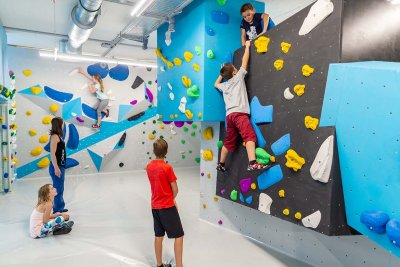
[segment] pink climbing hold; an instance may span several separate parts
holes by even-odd
[[[249,191],[251,187],[251,178],[245,178],[240,181],[240,187],[242,192],[245,193]]]
[[[201,176],[204,176],[204,173],[202,171]]]
[[[136,100],[134,100],[129,103],[132,105],[138,104],[136,103],[139,101]]]
[[[220,193],[221,191],[221,194],[223,194],[225,193],[225,189],[221,189]]]
[[[221,225],[222,225],[223,221],[222,220],[218,220],[218,224]]]
[[[78,117],[76,117],[76,120],[81,123],[85,122],[84,121],[82,118]]]

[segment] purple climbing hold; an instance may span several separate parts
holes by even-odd
[[[182,121],[175,121],[174,123],[176,127],[181,128],[184,124],[184,122]]]
[[[221,191],[221,194],[223,194],[225,193],[225,189],[221,189],[220,193]]]
[[[249,191],[251,186],[251,178],[245,178],[240,181],[240,187],[242,192],[245,193]]]
[[[222,24],[228,24],[229,22],[229,15],[226,13],[222,11],[215,11],[215,10],[211,12],[211,17],[214,22]]]
[[[202,171],[201,176],[204,176],[204,173]]]
[[[81,123],[85,122],[84,121],[82,118],[78,117],[76,117],[76,120]]]
[[[172,123],[172,121],[163,121],[163,123],[167,125]]]
[[[145,96],[147,100],[151,103],[153,103],[153,95],[151,91],[146,87],[145,92]]]
[[[192,121],[187,121],[186,123],[190,125],[194,122]]]
[[[139,101],[136,100],[134,100],[129,103],[132,105],[138,104],[136,103]]]

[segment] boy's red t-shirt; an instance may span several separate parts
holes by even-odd
[[[158,209],[169,208],[175,206],[174,201],[172,189],[170,183],[175,182],[177,178],[174,173],[173,168],[163,160],[153,160],[147,165],[146,169],[151,186],[151,190],[152,194],[151,203],[152,209]]]

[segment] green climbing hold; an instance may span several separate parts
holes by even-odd
[[[195,129],[197,129],[197,125],[196,124],[192,124],[192,128]]]
[[[196,163],[200,163],[200,157],[196,157],[195,159]]]
[[[145,134],[145,131],[143,131],[143,134]]]
[[[189,150],[188,153],[191,154],[192,152],[192,150]]]
[[[196,55],[199,55],[197,56],[201,55],[202,51],[201,46],[197,45],[195,47],[195,51]]]
[[[186,132],[188,132],[188,127],[183,127],[183,131]]]
[[[151,152],[147,152],[147,155],[151,154],[149,153]]]
[[[193,137],[196,135],[195,131],[194,133],[193,131],[190,135]]]
[[[161,134],[160,139],[163,140],[164,140],[164,138]]]
[[[185,144],[185,140],[182,139],[181,142],[183,144]]]
[[[143,122],[143,125],[146,125],[146,122]]]
[[[232,190],[230,196],[231,200],[236,201],[237,200],[238,192],[236,190]]]
[[[198,98],[200,96],[199,93],[199,89],[197,85],[195,85],[191,86],[191,87],[187,89],[187,95],[192,98]]]
[[[153,157],[149,157],[149,160],[153,159],[151,158]]]
[[[154,129],[152,133],[153,135],[157,133],[156,132]]]
[[[213,59],[215,58],[215,54],[214,53],[211,49],[207,51],[207,58],[212,59]]]
[[[216,0],[219,5],[224,6],[226,4],[227,0]]]
[[[185,155],[181,155],[182,159],[185,159]]]
[[[156,120],[153,120],[153,124],[156,124]]]
[[[145,142],[142,142],[142,144],[145,144]]]
[[[256,159],[259,164],[261,164],[265,165],[269,163],[271,156],[271,155],[267,153],[264,149],[260,148],[256,148]]]
[[[148,81],[148,84],[151,85],[152,83],[152,81]]]
[[[221,140],[219,141],[218,141],[217,145],[218,149],[222,149],[223,143],[223,141]]]

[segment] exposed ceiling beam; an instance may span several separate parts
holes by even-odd
[[[135,6],[137,2],[137,0],[130,1],[126,0],[105,0],[103,1],[110,2],[123,5],[130,6]]]

